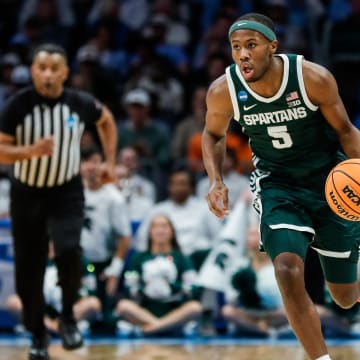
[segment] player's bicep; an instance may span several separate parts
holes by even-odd
[[[233,109],[229,93],[227,87],[226,83],[222,82],[213,84],[210,88],[208,92],[206,101],[207,105],[206,122],[205,131],[218,136],[224,136],[229,126],[231,120],[233,116]]]
[[[329,71],[323,67],[312,63],[305,62],[304,75],[304,79],[307,93],[312,103],[318,106],[325,119],[334,129],[337,133],[344,131],[351,126],[351,122],[348,116],[341,98],[339,94],[338,87],[335,79]]]

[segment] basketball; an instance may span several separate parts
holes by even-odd
[[[340,217],[350,221],[360,221],[360,159],[348,159],[335,166],[330,172],[327,178],[325,186],[325,193],[327,202],[332,211]]]

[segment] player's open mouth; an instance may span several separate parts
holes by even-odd
[[[242,64],[241,67],[241,72],[244,78],[247,79],[251,78],[252,77],[254,73],[254,69],[249,65],[251,64]]]

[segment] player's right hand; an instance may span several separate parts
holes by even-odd
[[[222,219],[229,214],[228,209],[229,211],[228,202],[228,189],[222,181],[216,181],[211,185],[208,193],[206,197],[209,209],[218,217]]]
[[[54,150],[54,138],[53,136],[49,136],[47,137],[41,138],[39,139],[31,145],[30,144],[29,151],[31,157],[35,157],[48,156],[53,154]]]

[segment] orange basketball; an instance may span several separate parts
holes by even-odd
[[[325,186],[325,195],[329,206],[335,214],[347,220],[354,221],[360,221],[360,159],[349,159],[340,163],[331,170],[327,178]]]

